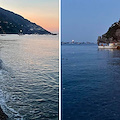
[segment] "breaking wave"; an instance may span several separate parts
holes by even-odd
[[[23,120],[23,116],[22,116],[16,111],[11,107],[7,105],[7,101],[8,102],[10,97],[8,92],[6,90],[5,92],[4,84],[1,84],[0,87],[0,105],[3,111],[9,118],[9,120]],[[13,78],[13,76],[10,72],[9,74],[10,69],[7,69],[7,68],[4,64],[2,60],[0,58],[0,82],[3,83],[4,83],[4,76],[7,75],[10,79],[10,77]]]

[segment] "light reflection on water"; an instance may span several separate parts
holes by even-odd
[[[2,75],[0,75],[4,78],[0,81],[0,89],[5,92],[4,94],[7,106],[10,108],[12,108],[16,111],[26,120],[38,120],[42,119],[49,120],[58,119],[58,36],[33,35],[17,36],[19,35],[8,35],[6,36],[2,36],[0,42],[2,45],[0,56],[4,64],[5,69],[2,70]],[[15,119],[15,114],[12,115],[11,111],[5,109],[6,113],[10,116],[12,120]]]

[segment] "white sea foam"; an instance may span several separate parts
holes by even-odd
[[[12,108],[7,105],[6,102],[7,100],[8,102],[9,97],[9,93],[7,93],[1,89],[0,90],[0,105],[5,114],[7,114],[10,119],[11,120],[23,120],[23,117],[16,111]],[[0,80],[4,80],[4,79],[2,75],[2,70],[0,70]]]
[[[53,116],[53,119],[58,117],[58,111],[57,113],[58,107],[58,95],[58,83],[58,46],[58,37],[54,36],[42,36],[38,35],[32,36],[25,36],[27,35],[21,36],[7,35],[2,38],[2,43],[3,47],[0,52],[2,56],[0,56],[3,61],[4,62],[1,62],[2,67],[0,70],[2,69],[2,72],[3,80],[1,76],[0,83],[0,88],[3,92],[3,100],[5,100],[3,106],[3,108],[6,114],[11,118],[10,120],[34,119],[46,119],[46,116],[48,119],[52,119],[51,116]],[[31,114],[31,111],[34,111],[34,114]],[[23,117],[20,116],[22,115]]]
[[[3,110],[8,116],[11,120],[23,120],[23,117],[16,111],[12,108],[7,105],[6,102],[4,94],[4,93],[0,88],[0,103],[1,107]]]

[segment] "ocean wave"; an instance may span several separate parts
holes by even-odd
[[[9,100],[10,96],[8,92],[6,90],[5,92],[4,85],[0,85],[0,105],[3,111],[9,118],[9,120],[23,120],[23,116],[22,116],[16,111],[12,108],[7,105],[7,101]],[[10,76],[14,76],[10,73],[9,74],[9,69],[7,69],[7,68],[4,64],[2,60],[0,58],[0,81],[3,82],[4,80],[4,74],[7,74],[5,75],[12,77]]]
[[[12,108],[7,105],[6,103],[8,96],[6,98],[5,94],[6,94],[4,90],[3,92],[1,88],[0,91],[0,105],[3,111],[9,118],[9,120],[23,120],[23,116],[22,116],[16,111]]]
[[[7,67],[1,59],[0,60],[0,70],[3,70],[1,72],[4,74],[8,74],[9,77],[14,78],[16,76],[14,76],[11,68]]]

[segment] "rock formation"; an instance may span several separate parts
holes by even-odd
[[[0,120],[7,120],[8,118],[8,117],[2,110],[0,106]]]
[[[97,39],[98,44],[101,43],[105,43],[116,42],[120,42],[120,20],[117,22],[116,22],[113,24],[112,25],[108,30],[107,33],[103,34],[102,36],[98,36],[98,41]]]

